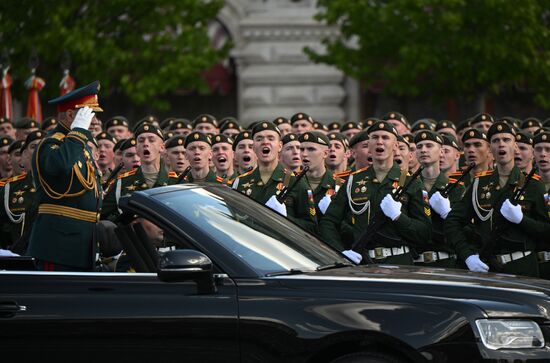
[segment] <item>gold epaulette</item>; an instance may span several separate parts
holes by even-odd
[[[534,175],[533,173],[532,179],[539,181],[541,180],[541,176],[535,173]]]
[[[250,175],[255,169],[256,168],[252,169],[251,170],[239,175],[238,178],[244,177]]]
[[[452,177],[460,177],[462,174],[462,172],[454,172],[449,174],[449,180]]]
[[[60,132],[55,132],[57,133],[52,134],[50,137],[55,139],[59,141],[62,141],[66,136],[66,135]]]
[[[448,182],[449,184],[453,184],[458,182],[458,179],[452,178],[448,178]],[[462,182],[459,182],[459,185],[464,185],[464,182],[460,181]]]
[[[0,181],[0,187],[4,187],[6,183],[5,181],[1,180]]]
[[[178,174],[175,172],[168,172],[168,177],[173,178],[178,178]]]
[[[489,176],[493,174],[493,170],[489,170],[485,171],[479,172],[475,174],[475,178],[487,176]]]
[[[352,172],[349,172],[351,173],[347,175],[354,175],[363,171],[367,170],[370,166],[366,166],[366,167],[356,170]]]
[[[129,171],[119,175],[117,178],[117,179],[121,179],[132,175],[136,174],[136,173],[138,169],[139,168],[135,168]]]
[[[27,174],[26,172],[19,175],[9,178],[5,180],[5,183],[9,183],[21,180],[25,178]]]
[[[349,176],[351,174],[351,170],[347,170],[342,172],[332,174],[335,180],[337,179],[335,178],[341,178]]]

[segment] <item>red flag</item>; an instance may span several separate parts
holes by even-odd
[[[12,100],[11,89],[12,81],[11,77],[8,72],[8,68],[3,71],[3,75],[0,86],[0,117],[9,118],[10,120],[13,116]]]
[[[27,107],[27,112],[26,116],[32,118],[41,124],[42,121],[42,114],[39,96],[39,91],[45,86],[45,82],[42,78],[38,77],[33,74],[25,83],[26,88],[29,90],[29,95]]]
[[[75,89],[75,85],[76,85],[74,78],[69,74],[69,70],[64,70],[64,75],[59,85],[60,89],[60,96],[62,96],[71,91]]]

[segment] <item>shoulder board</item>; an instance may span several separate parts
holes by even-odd
[[[354,175],[358,173],[362,172],[368,169],[369,167],[370,166],[366,166],[366,167],[356,170],[352,172],[349,172],[351,173],[347,175]]]
[[[66,137],[63,133],[59,132],[53,134],[49,137],[52,138],[53,138],[60,141],[64,139]]]
[[[458,179],[452,178],[448,178],[448,182],[449,184],[453,184],[458,182],[459,185],[464,185],[464,182],[460,181],[459,183]]]
[[[5,183],[9,183],[21,180],[25,178],[27,174],[26,172],[19,175],[9,178],[6,181],[5,179]]]
[[[242,174],[238,175],[238,178],[244,177],[250,175],[255,169],[256,168],[252,169],[249,171]]]
[[[493,170],[486,170],[488,171],[483,171],[475,174],[476,179],[477,178],[480,177],[489,176],[493,174]]]
[[[6,182],[1,180],[0,181],[0,187],[1,187],[5,186]]]
[[[117,179],[121,179],[135,174],[136,173],[138,169],[136,168],[133,169],[129,171],[119,175],[117,178]]]
[[[173,178],[178,178],[178,176],[176,172],[168,172],[168,177]]]
[[[539,181],[541,180],[541,176],[535,173],[534,175],[533,173],[532,179]]]
[[[462,174],[462,172],[452,172],[454,173],[450,173],[449,175],[449,179],[450,181],[451,177],[460,177]]]
[[[334,173],[333,176],[335,178],[340,177],[340,178],[349,176],[351,173],[350,169],[345,171],[337,173]]]
[[[224,178],[220,177],[221,176],[216,176],[216,181],[222,183],[224,182]]]

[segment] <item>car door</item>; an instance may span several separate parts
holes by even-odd
[[[210,294],[198,294],[195,282],[165,283],[160,281],[153,273],[99,273],[16,271],[0,271],[0,348],[3,354],[14,354],[22,360],[41,358],[50,360],[67,358],[93,360],[108,358],[139,361],[168,360],[219,361],[221,356],[225,362],[239,360],[236,286],[226,275],[217,275],[217,292]]]

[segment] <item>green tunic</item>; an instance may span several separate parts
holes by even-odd
[[[318,206],[320,201],[327,195],[330,197],[335,194],[335,185],[336,185],[334,177],[332,171],[327,169],[320,182],[318,186],[313,191],[313,197],[316,209],[316,213],[318,220],[322,219],[323,214],[321,212]],[[308,184],[309,190],[313,190],[310,185],[306,174],[304,178]]]
[[[492,250],[488,252],[493,256],[506,254],[518,251],[532,251],[530,255],[521,259],[513,261],[498,267],[494,262],[490,267],[493,271],[498,270],[507,273],[538,276],[535,249],[538,240],[542,235],[544,222],[547,217],[543,199],[544,189],[543,184],[537,180],[532,180],[528,185],[523,198],[519,202],[523,211],[524,217],[520,224],[514,224],[507,221],[500,213],[501,206],[506,199],[512,197],[513,193],[522,183],[525,178],[518,168],[514,167],[504,187],[499,187],[499,176],[497,170],[484,172],[477,174],[471,186],[467,189],[463,198],[456,203],[445,222],[445,232],[447,239],[457,252],[459,259],[464,260],[471,255],[478,254],[489,246],[492,235],[491,230],[499,223],[506,232],[497,237]],[[464,226],[472,224],[472,233],[468,234]]]
[[[295,177],[293,173],[285,168],[279,163],[266,184],[263,183],[260,176],[259,168],[254,169],[237,177],[233,183],[232,187],[262,204],[264,204],[274,195],[284,188],[285,185],[289,186],[293,184]],[[312,233],[317,233],[317,228],[316,211],[312,193],[308,188],[306,182],[302,179],[296,187],[291,192],[288,196],[285,202],[288,218],[303,228]]]
[[[354,242],[359,238],[375,215],[383,214],[380,205],[382,199],[400,185],[402,174],[398,164],[395,162],[383,181],[377,180],[374,167],[364,168],[351,173],[345,185],[341,187],[333,200],[320,224],[320,231],[323,239],[337,249],[342,250],[350,249]],[[420,181],[416,180],[400,200],[402,204],[401,215],[395,221],[387,220],[385,225],[369,244],[367,249],[372,250],[377,247],[398,247],[405,246],[410,248],[418,246],[424,241],[430,241],[430,209],[422,195],[422,186]],[[403,263],[412,264],[411,254],[404,254],[407,256],[392,256],[378,262]],[[342,223],[352,226],[353,240],[345,239],[345,234],[340,232],[339,227]],[[409,180],[410,176],[406,176],[405,180],[401,180],[403,186]]]
[[[216,176],[215,172],[211,170],[209,170],[209,172],[203,182],[216,182],[220,183],[223,182],[223,178]],[[191,172],[189,172],[183,179],[182,183],[191,183],[195,182],[193,176]]]
[[[70,130],[60,123],[37,147],[33,155],[32,171],[35,178],[38,213],[31,233],[28,254],[40,260],[83,270],[91,270],[94,265],[96,248],[93,233],[101,203],[101,189],[100,178],[87,143],[94,139],[88,130],[80,128]]]

